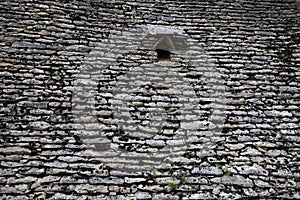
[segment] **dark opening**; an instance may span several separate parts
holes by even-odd
[[[156,49],[157,55],[157,57],[159,61],[162,60],[170,60],[171,56],[170,57],[170,52],[165,50],[160,49]]]

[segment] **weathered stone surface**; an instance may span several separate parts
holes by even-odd
[[[38,122],[37,120],[36,122],[32,122],[29,124],[30,128],[37,130],[44,130],[48,129],[51,125],[49,123],[42,121]]]
[[[261,166],[256,164],[252,165],[254,166],[239,166],[235,167],[240,174],[247,175],[253,174],[254,175],[259,175],[268,176],[269,172]]]
[[[129,178],[125,177],[125,183],[130,183],[128,184],[135,183],[144,182],[147,180],[144,178]]]
[[[119,185],[124,183],[124,180],[120,178],[111,179],[107,178],[103,178],[94,177],[90,178],[89,182],[92,184],[117,184]]]
[[[141,1],[54,1],[7,0],[0,2],[0,35],[0,193],[1,199],[155,199],[159,200],[168,199],[299,199],[299,117],[300,65],[299,26],[299,8],[293,0],[272,1],[268,0],[220,1]],[[162,38],[171,52],[169,60],[160,60],[156,47],[167,48],[158,41]]]
[[[165,194],[155,194],[153,198],[153,200],[178,200],[181,198],[177,195]]]
[[[0,148],[0,153],[7,154],[7,155],[12,154],[27,154],[31,152],[29,149],[18,147],[8,147],[4,148]]]
[[[212,182],[215,183],[219,183],[227,185],[238,185],[244,187],[252,187],[253,185],[253,181],[252,183],[251,179],[245,178],[241,176],[237,175],[239,176],[227,176],[219,177],[211,179]]]
[[[136,194],[136,198],[139,199],[151,199],[151,195],[149,193],[145,192],[137,192]]]
[[[216,176],[224,174],[223,173],[219,168],[215,167],[204,167],[200,168],[200,173],[206,175],[212,175]]]

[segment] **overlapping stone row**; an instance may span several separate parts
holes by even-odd
[[[293,1],[215,1],[199,2],[165,1],[160,2],[150,1],[100,1],[65,1],[59,2],[47,1],[35,2],[27,0],[1,2],[0,17],[1,34],[0,75],[1,100],[0,105],[1,133],[0,193],[3,199],[68,199],[118,198],[140,199],[237,199],[245,197],[261,198],[299,198],[299,37],[299,14]],[[216,137],[216,146],[209,152],[201,152],[201,140],[208,137],[202,134],[185,155],[185,159],[178,160],[166,168],[157,168],[155,173],[147,171],[138,173],[131,173],[113,169],[92,156],[83,156],[79,154],[87,148],[74,133],[76,132],[71,106],[74,77],[87,55],[95,48],[101,46],[102,41],[115,31],[125,30],[130,31],[137,25],[143,24],[171,25],[180,27],[203,48],[220,71],[226,87],[226,108],[227,120],[222,133]],[[129,68],[133,62],[142,62],[134,58],[138,55],[125,55],[119,60]],[[181,170],[186,177],[185,183],[178,183],[177,190],[171,190],[169,183],[178,181]],[[190,75],[188,79],[201,88],[205,83]],[[109,77],[120,70],[107,68]],[[183,67],[187,65],[187,60],[183,60],[178,64]],[[150,58],[140,55],[142,59],[148,62]]]

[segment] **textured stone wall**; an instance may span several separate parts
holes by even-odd
[[[159,1],[40,1],[0,1],[0,100],[0,193],[2,199],[226,199],[300,199],[299,189],[300,167],[299,161],[300,100],[300,76],[299,11],[295,0],[255,0]],[[158,62],[154,46],[159,36],[165,32],[174,36],[176,51],[172,52],[170,61]]]

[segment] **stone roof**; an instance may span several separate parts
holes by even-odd
[[[160,1],[148,0],[128,1],[114,0],[56,1],[8,0],[0,2],[0,100],[0,194],[2,199],[220,199],[300,199],[299,131],[300,127],[300,85],[299,2],[294,0],[226,0],[180,1],[168,0]],[[159,49],[169,51],[170,59],[158,60]]]

